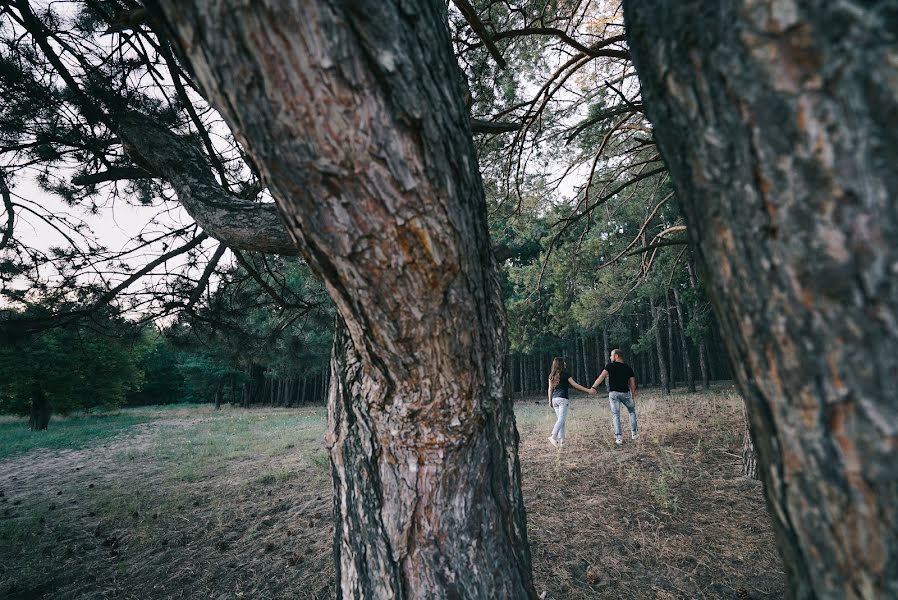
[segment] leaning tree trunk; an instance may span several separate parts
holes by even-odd
[[[36,431],[47,430],[51,417],[51,405],[44,391],[37,385],[32,395],[30,411],[29,424],[31,430]]]
[[[507,344],[505,316],[487,229],[484,195],[464,100],[467,91],[451,50],[445,2],[343,1],[298,2],[221,0],[214,2],[161,0],[198,80],[257,164],[307,262],[326,284],[339,316],[331,368],[328,435],[334,483],[335,551],[341,595],[354,598],[535,598],[517,454],[518,441],[504,361]]]
[[[685,213],[689,231],[749,413],[759,465],[789,581],[789,597],[898,598],[898,402],[894,401],[898,361],[898,129],[898,35],[893,2],[729,0],[714,3],[624,0],[628,36],[647,111]]]

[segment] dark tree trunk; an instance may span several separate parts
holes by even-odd
[[[36,387],[32,395],[32,400],[30,410],[29,426],[31,430],[36,431],[47,430],[51,416],[51,405],[44,391],[40,387]]]
[[[216,387],[215,397],[214,402],[215,402],[214,406],[215,410],[219,410],[221,407],[222,397],[222,393],[223,381],[219,380]]]
[[[535,598],[517,454],[518,439],[504,362],[507,346],[505,315],[487,228],[484,195],[465,102],[466,87],[451,50],[445,2],[354,1],[287,2],[222,0],[216,3],[161,1],[199,80],[258,166],[308,264],[324,281],[340,315],[330,372],[328,441],[334,482],[335,547],[340,595],[355,598]]]
[[[703,389],[708,390],[710,387],[710,382],[706,342],[703,335],[698,344],[699,356],[699,364],[702,380]],[[698,284],[694,266],[694,260],[690,251],[687,263],[688,275],[689,273],[690,286],[694,293],[698,293]],[[695,314],[693,311],[693,319]]]
[[[655,137],[669,167],[739,386],[748,406],[754,444],[789,581],[790,598],[898,598],[898,404],[894,399],[898,360],[898,201],[898,62],[894,2],[792,2],[729,0],[715,3],[624,0],[629,41]]]
[[[685,311],[681,302],[679,294],[675,287],[673,293],[677,316],[679,336],[682,349],[682,354],[687,386],[688,391],[692,393],[696,392],[694,371],[687,338],[686,332]]]
[[[673,324],[671,314],[671,308],[669,300],[669,294],[665,290],[664,299],[664,312],[667,328],[667,355],[668,377],[669,384],[671,388],[676,388],[676,374],[674,364],[674,343]]]
[[[670,386],[668,376],[667,366],[665,363],[665,359],[661,333],[661,310],[655,303],[654,298],[649,299],[652,318],[655,330],[655,340],[658,370],[660,375],[660,384],[662,396],[670,395]]]

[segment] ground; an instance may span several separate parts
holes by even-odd
[[[329,466],[322,438],[326,419],[324,408],[220,410],[205,406],[132,408],[112,415],[52,421],[50,433],[24,434],[22,421],[0,421],[0,598],[158,599],[179,598],[330,598],[334,596]],[[582,396],[573,398],[566,446],[559,451],[546,442],[555,416],[542,398],[523,399],[516,406],[528,527],[537,591],[550,599],[611,598],[781,598],[785,580],[759,483],[740,477],[738,452],[741,445],[741,401],[733,389],[721,385],[709,392],[661,399],[649,391],[638,398],[641,439],[614,446],[607,400]]]

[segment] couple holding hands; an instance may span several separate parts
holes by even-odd
[[[609,384],[609,402],[612,413],[612,422],[616,445],[622,445],[620,417],[620,406],[622,402],[628,411],[631,429],[631,439],[635,440],[638,436],[637,419],[635,409],[635,399],[636,387],[635,374],[631,367],[624,362],[623,354],[618,348],[610,352],[610,361],[605,367],[590,389],[578,384],[569,374],[564,359],[556,357],[553,360],[548,382],[548,397],[550,405],[555,411],[557,419],[549,439],[553,446],[560,446],[564,444],[566,418],[569,410],[569,391],[572,387],[593,396],[598,393],[598,387],[607,377]]]

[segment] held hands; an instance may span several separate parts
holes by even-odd
[[[589,388],[588,393],[591,397],[592,396],[597,394],[597,390],[594,388]]]

